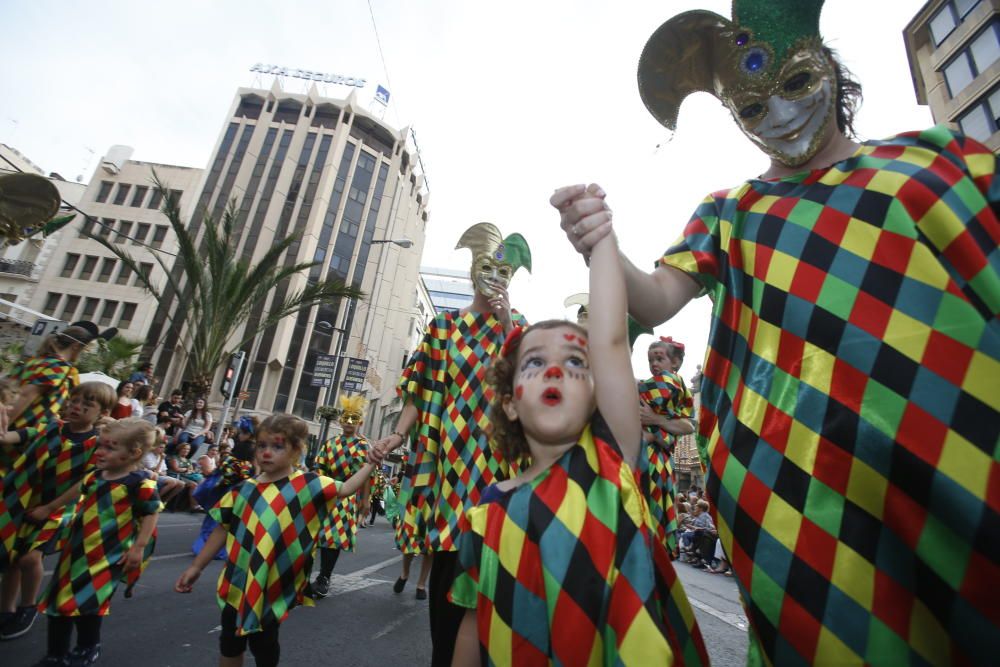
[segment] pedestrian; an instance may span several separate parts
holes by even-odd
[[[312,468],[316,473],[344,483],[365,466],[369,442],[362,436],[358,435],[358,430],[363,423],[365,400],[361,395],[340,396],[341,413],[339,418],[342,434],[328,440],[319,448]],[[358,523],[366,520],[370,485],[366,484],[357,495],[351,495],[342,499],[324,520],[317,538],[320,558],[320,572],[311,587],[315,596],[321,598],[328,594],[330,579],[341,551],[354,551]]]
[[[629,311],[646,325],[666,321],[698,294],[709,294],[716,305],[703,369],[699,436],[712,457],[706,483],[723,547],[741,586],[751,628],[751,660],[773,663],[991,663],[1000,652],[1000,625],[991,591],[1000,589],[1000,541],[983,539],[1000,520],[990,480],[1000,479],[1000,396],[995,382],[1000,361],[1000,233],[997,158],[988,148],[943,126],[877,141],[856,142],[852,121],[861,89],[819,35],[820,0],[738,0],[729,19],[704,10],[679,14],[654,31],[639,62],[639,90],[652,115],[672,129],[683,97],[697,89],[712,93],[727,106],[744,134],[771,160],[765,173],[703,199],[678,240],[647,273],[626,262]],[[602,190],[573,185],[552,196],[569,239],[583,256],[611,227]]]
[[[258,667],[271,667],[278,664],[280,656],[279,627],[295,605],[313,605],[307,589],[309,571],[321,524],[340,499],[353,495],[364,485],[373,468],[370,463],[344,482],[295,469],[304,454],[309,433],[305,422],[291,415],[275,414],[260,423],[256,446],[259,475],[231,489],[209,513],[219,523],[192,565],[181,574],[175,585],[176,592],[189,593],[204,569],[218,550],[225,545],[228,557],[218,582],[218,601],[221,611],[220,664],[226,666],[241,665],[247,644]]]
[[[158,514],[162,507],[155,482],[144,472],[136,469],[142,456],[153,447],[156,437],[155,427],[138,418],[130,418],[108,425],[101,433],[95,456],[96,468],[84,477],[79,498],[53,576],[39,604],[39,609],[48,615],[47,655],[39,665],[92,665],[101,653],[101,628],[103,616],[109,615],[111,599],[120,581],[128,581],[129,590],[133,587],[150,555]],[[70,644],[74,625],[77,632],[77,645],[70,651]]]
[[[456,642],[454,665],[591,664],[656,665],[707,664],[707,656],[692,611],[678,583],[664,545],[652,535],[643,490],[634,471],[641,467],[642,440],[625,313],[625,284],[613,236],[607,236],[592,250],[589,309],[602,315],[589,320],[587,329],[563,320],[550,320],[511,331],[487,377],[494,391],[490,406],[494,442],[507,460],[526,462],[517,476],[488,487],[477,505],[466,512],[459,552],[459,566],[450,599],[466,610]]]
[[[79,495],[81,479],[92,469],[98,434],[95,425],[100,416],[107,416],[115,403],[115,391],[101,382],[88,382],[74,387],[62,408],[60,418],[45,422],[36,427],[5,432],[0,439],[25,451],[14,463],[10,472],[0,480],[0,571],[3,575],[0,591],[0,639],[7,640],[27,634],[36,618],[36,603],[43,576],[42,554],[53,552],[60,528],[72,518],[71,511]]]

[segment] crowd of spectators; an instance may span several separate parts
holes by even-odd
[[[677,535],[679,548],[678,560],[692,566],[712,573],[732,576],[732,571],[719,542],[717,529],[711,516],[709,503],[700,487],[694,486],[685,494],[678,495]]]

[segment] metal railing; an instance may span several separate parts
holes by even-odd
[[[0,258],[0,273],[22,275],[27,277],[31,277],[34,271],[36,265],[32,262],[23,260],[13,260]]]

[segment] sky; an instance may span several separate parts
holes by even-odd
[[[97,0],[89,2],[0,2],[0,91],[0,142],[13,146],[45,170],[89,180],[101,156],[115,143],[133,146],[135,160],[205,168],[237,88],[272,83],[249,71],[256,62],[363,78],[369,83],[357,96],[367,108],[379,83],[392,93],[384,119],[390,126],[414,128],[431,193],[423,265],[464,269],[472,262],[467,250],[451,250],[464,229],[480,221],[494,222],[504,234],[522,232],[532,248],[533,273],[518,272],[510,286],[511,303],[532,321],[574,316],[575,309],[562,306],[565,297],[587,289],[587,270],[566,241],[548,199],[557,186],[597,182],[607,191],[621,250],[638,266],[648,268],[669,247],[705,194],[735,185],[766,170],[767,159],[741,134],[719,101],[705,93],[686,99],[673,137],[646,112],[636,88],[636,63],[647,38],[666,18],[697,7],[730,16],[730,3],[723,0],[682,1],[510,0],[502,4],[449,0],[286,0],[280,3],[255,0],[175,0],[166,4]],[[917,105],[901,32],[926,0],[829,0],[821,17],[821,33],[864,86],[864,102],[856,123],[862,141],[931,126],[929,109]],[[689,378],[705,354],[712,304],[701,297],[654,332],[686,342],[688,353],[682,374]],[[650,336],[638,340],[633,361],[637,377],[646,377],[645,352]],[[324,94],[343,99],[352,89],[328,84]],[[286,77],[285,90],[304,93],[304,82]]]

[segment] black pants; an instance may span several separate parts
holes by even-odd
[[[455,577],[458,551],[436,551],[433,555],[433,560],[428,582],[429,604],[432,645],[432,667],[447,667],[451,665],[458,630],[466,612],[465,608],[455,605],[448,601],[447,596]]]
[[[102,617],[98,615],[85,615],[76,617],[54,616],[48,616],[48,625],[47,649],[48,655],[57,657],[64,656],[69,653],[73,626],[77,628],[77,645],[83,648],[89,648],[100,643],[100,632]]]
[[[279,624],[265,626],[262,631],[243,636],[236,636],[236,610],[228,605],[222,610],[221,621],[221,632],[219,640],[221,655],[225,657],[237,657],[242,656],[248,645],[258,667],[277,667],[280,658],[279,629]]]
[[[328,579],[330,578],[334,569],[340,554],[340,549],[331,549],[320,546],[320,576],[324,577]]]
[[[381,511],[381,501],[377,499],[371,499],[371,511],[370,524],[374,525],[376,517]]]

